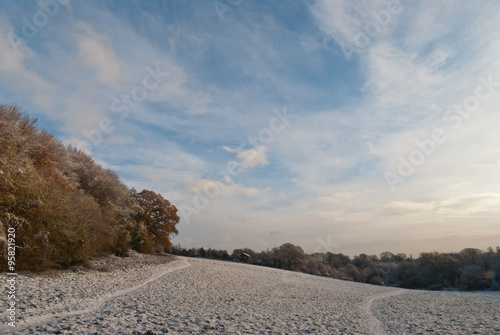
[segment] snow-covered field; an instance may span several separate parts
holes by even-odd
[[[413,291],[367,285],[236,263],[187,258],[179,258],[166,264],[141,265],[144,255],[135,255],[126,261],[136,264],[126,269],[107,269],[104,263],[98,264],[101,270],[66,272],[48,276],[18,276],[18,316],[15,334],[44,334],[48,333],[71,334],[131,334],[135,333],[210,334],[402,334],[500,334],[500,295],[487,294]],[[1,332],[8,330],[6,318],[6,294],[1,297]]]

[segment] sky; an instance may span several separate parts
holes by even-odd
[[[378,254],[384,251],[417,255],[421,252],[443,252],[500,245],[500,94],[500,4],[496,1],[409,1],[320,0],[298,1],[231,0],[201,1],[123,1],[23,0],[2,2],[0,9],[0,103],[17,103],[38,120],[39,127],[53,133],[62,141],[89,152],[101,166],[115,170],[126,186],[157,191],[178,208],[181,219],[174,242],[189,247],[228,249],[248,247],[259,252],[288,242],[302,246],[306,252],[363,253]]]

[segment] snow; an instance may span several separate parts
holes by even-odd
[[[474,293],[481,294],[493,294],[500,295],[500,291],[474,291]]]
[[[18,306],[24,308],[19,311],[16,333],[23,334],[69,333],[131,334],[135,331],[142,334],[147,331],[172,334],[302,334],[306,333],[323,334],[439,334],[443,333],[464,334],[500,334],[500,295],[467,293],[415,291],[368,285],[238,263],[178,257],[167,264],[153,264],[111,269],[107,272],[91,270],[58,273],[52,276],[18,275]],[[145,256],[134,255],[127,261],[136,263]],[[0,317],[6,321],[6,311],[3,307]],[[7,300],[3,296],[1,302],[4,307]]]

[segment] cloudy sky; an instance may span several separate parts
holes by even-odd
[[[301,245],[307,252],[379,253],[386,250],[416,255],[424,251],[458,251],[465,247],[485,248],[500,245],[500,34],[500,4],[496,1],[352,1],[344,0],[278,1],[223,0],[217,1],[99,1],[43,0],[40,5],[33,1],[4,1],[0,10],[0,103],[17,103],[38,120],[40,127],[92,154],[97,162],[116,171],[127,186],[158,191],[178,208],[182,218],[176,240],[185,247],[200,246],[230,250],[245,246],[259,251],[288,242]]]

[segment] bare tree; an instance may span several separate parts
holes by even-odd
[[[287,270],[295,270],[300,264],[305,255],[303,250],[300,246],[296,246],[290,243],[286,243],[277,248],[273,248],[272,252],[280,267]]]

